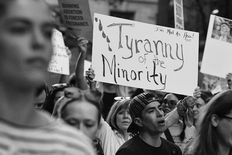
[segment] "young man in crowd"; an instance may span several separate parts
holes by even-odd
[[[131,101],[129,110],[133,121],[129,127],[127,131],[138,135],[136,135],[131,139],[122,145],[117,152],[116,155],[172,155],[182,155],[180,148],[176,145],[160,137],[166,128],[165,123],[164,113],[160,108],[161,104],[160,104],[159,100],[149,93],[143,93],[134,97]]]

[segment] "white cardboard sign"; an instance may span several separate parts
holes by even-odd
[[[143,23],[99,14],[95,14],[94,22],[92,66],[96,75],[95,79],[99,81],[104,82],[128,86],[154,90],[158,90],[188,95],[192,95],[193,91],[197,86],[198,68],[198,50],[199,34],[195,32],[181,30]]]
[[[62,34],[61,32],[55,29],[53,31],[52,39],[53,53],[48,69],[48,71],[55,73],[69,75],[69,57],[66,51],[68,49],[65,46]]]
[[[207,37],[205,47],[202,63],[201,70],[201,72],[223,78],[225,78],[227,73],[232,73],[232,60],[231,62],[232,54],[232,43],[231,28],[232,20],[213,15],[211,15],[209,24],[208,29]]]

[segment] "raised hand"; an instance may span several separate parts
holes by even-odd
[[[83,37],[79,37],[77,40],[77,46],[82,54],[84,51],[86,53],[87,52],[87,48],[88,40]]]
[[[201,92],[200,87],[198,87],[194,89],[193,96],[195,98],[200,98],[201,96]]]

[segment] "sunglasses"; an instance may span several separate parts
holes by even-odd
[[[119,97],[114,97],[114,100],[117,101],[125,100],[125,99],[129,100],[131,98],[129,97],[117,96]]]
[[[77,100],[82,98],[83,97],[87,100],[91,102],[95,102],[96,103],[100,100],[101,96],[101,93],[97,91],[93,91],[89,90],[84,91],[74,87],[67,87],[69,88],[65,88],[64,93],[64,97],[70,99],[77,99]]]
[[[57,84],[53,84],[52,87],[54,89],[60,88],[64,88],[68,87],[68,84],[66,83],[59,83]]]
[[[232,120],[232,117],[224,115],[224,116],[221,117]]]
[[[164,104],[168,104],[168,106],[174,106],[178,103],[177,102],[173,100],[169,100],[165,99],[161,102]]]

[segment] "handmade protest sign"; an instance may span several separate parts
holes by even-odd
[[[88,69],[91,68],[91,62],[87,60],[85,60],[84,63],[84,76],[86,76],[86,71],[90,70]]]
[[[183,5],[183,0],[174,0],[174,14],[175,28],[180,29],[182,29],[183,31],[184,27],[184,20]]]
[[[223,78],[225,78],[227,74],[232,72],[232,63],[231,59],[232,55],[232,43],[231,28],[232,20],[213,15],[211,15],[209,24],[208,29],[207,37],[205,47],[204,53],[202,61],[201,72]]]
[[[93,28],[91,15],[90,14],[89,4],[88,0],[58,0],[61,11],[62,17],[65,25],[74,29],[76,34],[76,35],[84,37],[89,40],[92,41],[92,28]]]
[[[96,75],[96,80],[104,82],[128,86],[154,90],[159,90],[188,95],[192,95],[193,91],[197,87],[198,57],[198,42],[199,34],[194,32],[180,30],[154,25],[118,18],[97,14],[95,14],[94,22],[92,66]]]
[[[69,57],[66,50],[68,49],[65,46],[62,34],[61,32],[55,29],[53,30],[52,41],[53,53],[48,69],[48,71],[55,73],[69,75]]]

